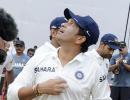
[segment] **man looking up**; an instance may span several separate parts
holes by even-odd
[[[12,84],[10,86],[8,92],[8,100],[16,99],[15,100],[19,99],[23,100],[27,99],[42,100],[89,100],[90,96],[90,94],[93,94],[92,98],[96,100],[96,99],[103,100],[111,100],[109,96],[109,91],[107,91],[107,86],[105,78],[101,83],[100,81],[100,77],[104,75],[103,74],[100,68],[100,65],[99,67],[95,61],[94,63],[92,58],[85,55],[84,54],[87,50],[90,45],[95,44],[98,40],[99,35],[99,31],[98,26],[94,20],[89,16],[81,17],[83,16],[76,15],[68,9],[64,9],[64,14],[66,18],[68,21],[67,23],[63,23],[62,26],[58,32],[56,36],[59,44],[60,44],[60,48],[55,52],[46,52],[47,54],[43,56],[40,56],[43,58],[38,62],[36,61],[31,64],[27,64],[27,65]],[[23,75],[27,75],[24,78]]]

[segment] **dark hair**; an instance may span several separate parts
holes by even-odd
[[[27,51],[27,53],[30,51],[35,52],[35,49],[31,48],[30,47]]]
[[[52,29],[57,30],[60,28],[50,28],[50,31]],[[49,37],[51,41],[52,39],[52,32],[50,36]]]
[[[3,64],[5,62],[7,55],[7,54],[4,50],[0,49],[0,64]]]
[[[18,37],[14,38],[17,40],[20,40],[20,38]]]
[[[79,35],[85,36],[86,37],[86,41],[85,42],[81,44],[81,50],[79,51],[83,52],[86,52],[87,51],[89,46],[88,43],[88,39],[85,34],[86,34],[84,30],[81,28],[79,28],[79,33],[78,31]]]
[[[38,48],[37,45],[34,45],[34,49],[36,50]]]
[[[0,37],[3,37],[1,38],[7,41],[11,41],[13,40],[17,37],[18,31],[17,26],[14,20],[11,16],[10,14],[9,14],[5,11],[3,11],[5,10],[0,8]]]
[[[52,35],[49,36],[50,40],[52,40]]]

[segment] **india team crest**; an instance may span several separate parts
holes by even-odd
[[[75,77],[80,80],[84,78],[84,76],[83,72],[79,71],[78,70],[75,74]]]

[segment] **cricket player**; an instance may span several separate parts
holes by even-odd
[[[60,48],[55,52],[47,53],[47,54],[36,61],[27,65],[12,84],[9,86],[8,93],[8,97],[7,95],[8,100],[32,100],[30,99],[37,100],[88,100],[90,99],[90,95],[93,94],[92,99],[95,100],[112,100],[109,96],[110,91],[109,91],[107,82],[104,76],[104,74],[97,62],[93,62],[93,57],[87,56],[83,53],[87,51],[89,46],[95,44],[98,40],[99,34],[99,30],[98,26],[94,20],[89,16],[85,16],[83,17],[75,14],[67,8],[64,10],[64,14],[67,20],[68,20],[67,23],[63,23],[62,26],[58,32],[57,37],[58,43],[60,44]]]

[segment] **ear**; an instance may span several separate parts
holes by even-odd
[[[51,31],[51,35],[53,38],[56,37],[57,33],[57,31],[58,30],[54,29],[49,30]]]
[[[77,39],[76,37],[76,42],[74,43],[79,44],[81,44],[85,42],[86,41],[86,37],[84,36],[80,36],[78,35]]]
[[[99,47],[103,49],[106,45],[105,43],[101,42],[100,43]]]

